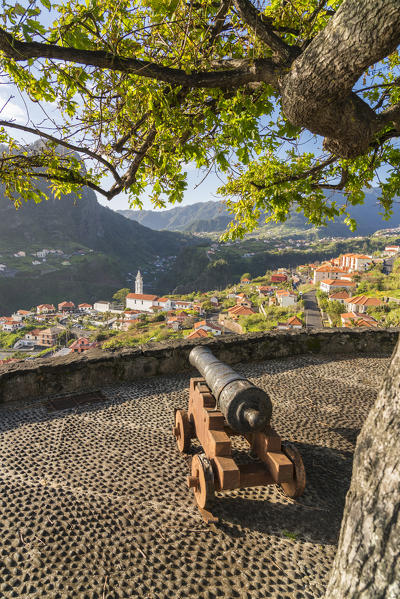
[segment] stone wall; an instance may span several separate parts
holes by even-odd
[[[96,389],[106,386],[131,381],[138,378],[182,372],[191,370],[188,358],[190,350],[196,345],[206,345],[222,360],[230,364],[263,360],[302,354],[349,355],[356,353],[377,353],[390,355],[395,347],[400,329],[330,329],[310,331],[277,331],[201,340],[196,342],[181,341],[158,344],[151,344],[137,348],[114,351],[90,350],[82,354],[71,354],[65,357],[18,362],[0,367],[0,401],[5,402],[20,399],[32,399]]]

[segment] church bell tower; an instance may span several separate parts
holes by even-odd
[[[140,270],[138,270],[135,281],[135,293],[138,294],[143,294],[143,281],[142,276],[140,272]]]

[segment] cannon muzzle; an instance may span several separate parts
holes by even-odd
[[[272,414],[272,403],[267,393],[236,372],[231,368],[216,358],[208,348],[199,346],[192,349],[189,355],[189,361],[201,374],[210,388],[216,400],[218,408],[223,414],[228,425],[236,432],[243,433],[263,430],[269,424]]]

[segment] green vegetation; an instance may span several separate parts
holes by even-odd
[[[124,347],[132,347],[151,342],[159,342],[174,339],[178,339],[183,337],[183,333],[180,331],[175,332],[164,327],[159,326],[151,328],[142,333],[138,334],[134,329],[125,333],[120,333],[113,338],[101,344],[103,349],[116,349]]]

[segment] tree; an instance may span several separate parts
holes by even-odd
[[[126,288],[123,288],[114,293],[113,298],[114,299],[122,304],[125,304],[126,296],[130,293],[130,289]]]
[[[236,237],[257,226],[264,209],[272,220],[283,221],[294,206],[316,226],[347,212],[347,205],[361,203],[378,170],[382,183],[380,201],[385,213],[390,213],[394,196],[400,192],[400,151],[396,145],[400,132],[399,82],[400,2],[391,0],[273,0],[258,7],[249,0],[165,0],[112,0],[59,3],[57,21],[45,28],[40,6],[51,8],[50,0],[32,0],[26,9],[19,3],[3,1],[3,18],[0,39],[2,82],[15,84],[28,103],[47,102],[58,105],[59,117],[41,115],[26,124],[0,119],[0,142],[9,148],[2,153],[0,175],[6,195],[17,202],[31,198],[38,202],[46,193],[39,183],[45,179],[56,194],[80,191],[84,183],[110,200],[125,190],[136,207],[150,184],[155,207],[182,200],[185,188],[187,163],[192,162],[207,172],[214,168],[224,172],[228,180],[221,190],[235,219],[228,233]],[[329,599],[398,596],[398,532],[399,414],[400,356],[397,350],[378,400],[360,436],[338,552],[328,593]],[[34,135],[43,142],[29,148],[12,139],[13,130]],[[314,147],[304,146],[304,133],[316,136]],[[343,201],[325,195],[326,190],[343,191]],[[114,180],[108,188],[103,182],[106,173]],[[353,229],[355,224],[348,215],[347,221]],[[84,158],[84,169],[78,155]]]
[[[186,166],[189,161],[208,172],[213,168],[226,172],[227,182],[221,189],[235,218],[229,233],[235,237],[256,226],[264,209],[274,220],[284,221],[293,205],[316,225],[347,212],[347,206],[362,202],[365,187],[371,185],[377,169],[381,169],[381,205],[389,214],[394,196],[400,189],[400,152],[395,143],[400,134],[399,76],[400,6],[398,0],[272,0],[255,4],[250,0],[168,0],[129,0],[80,3],[72,0],[52,7],[50,0],[32,0],[27,7],[3,0],[3,26],[0,30],[0,61],[5,80],[15,85],[28,101],[58,104],[59,118],[40,116],[26,124],[0,119],[0,142],[6,144],[0,177],[8,197],[39,200],[45,193],[37,184],[45,178],[56,193],[79,191],[83,183],[109,199],[127,190],[133,205],[141,206],[141,196],[150,186],[155,207],[181,200],[186,186]],[[16,144],[11,135],[16,131],[32,134],[43,142],[30,148]],[[304,149],[304,131],[315,135],[317,150]],[[344,202],[324,196],[326,190],[344,191]],[[48,26],[47,9],[52,9],[58,20]],[[103,182],[107,173],[114,182],[107,188]],[[76,153],[86,159],[84,169]],[[352,228],[356,224],[348,217],[347,221]]]
[[[325,599],[361,598],[388,599],[400,596],[400,520],[399,516],[400,476],[399,448],[400,426],[400,347],[398,343],[376,402],[367,419],[359,436],[355,453],[351,485],[347,496],[338,549]]]
[[[247,280],[251,280],[251,274],[249,272],[245,272],[247,273],[242,274],[241,279],[241,281],[247,279]]]

